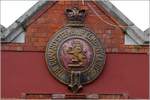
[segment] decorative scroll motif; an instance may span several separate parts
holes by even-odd
[[[105,59],[105,52],[100,41],[96,36],[96,35],[83,25],[83,19],[81,19],[85,17],[85,12],[84,10],[80,10],[76,8],[72,8],[74,9],[67,9],[66,11],[67,17],[69,20],[68,25],[56,33],[55,34],[49,41],[47,47],[45,55],[46,57],[46,61],[48,65],[49,70],[55,78],[56,78],[61,82],[67,85],[68,85],[69,89],[75,93],[79,91],[79,90],[83,85],[91,82],[95,80],[99,75],[102,71],[104,65]]]

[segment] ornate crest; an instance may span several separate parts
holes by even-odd
[[[67,17],[69,21],[66,27],[65,27],[56,33],[48,43],[46,50],[45,57],[46,55],[46,61],[48,65],[49,70],[55,78],[56,78],[61,82],[67,85],[68,85],[69,89],[75,93],[85,84],[89,83],[95,80],[99,75],[102,71],[104,65],[105,59],[105,52],[103,48],[101,43],[94,33],[89,30],[88,28],[84,27],[83,23],[85,16],[85,10],[80,10],[76,8],[72,8],[74,9],[67,9],[66,12]]]
[[[66,9],[66,12],[65,13],[69,21],[78,21],[83,22],[85,18],[86,15],[85,10],[80,10],[77,8],[74,8],[70,9]]]
[[[65,13],[67,18],[68,18],[68,25],[71,26],[77,26],[75,27],[83,26],[83,23],[86,16],[86,14],[85,10],[79,10],[79,9],[75,7],[75,8],[70,9],[66,9]]]

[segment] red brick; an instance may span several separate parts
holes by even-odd
[[[36,37],[40,37],[38,38],[43,37],[47,37],[48,35],[48,33],[33,33],[33,35],[31,36]]]
[[[2,50],[8,50],[19,51],[23,51],[23,47],[21,46],[4,46],[3,45]]]
[[[45,51],[45,46],[46,48],[47,43],[52,36],[53,35],[59,30],[63,27],[64,27],[67,22],[67,19],[64,13],[64,12],[66,8],[70,8],[74,5],[78,6],[82,9],[86,9],[87,11],[87,16],[85,20],[85,25],[92,31],[96,33],[96,34],[101,40],[103,44],[106,49],[106,52],[119,52],[138,53],[145,53],[149,51],[148,46],[141,46],[143,47],[135,46],[125,46],[124,43],[124,34],[121,27],[115,27],[109,24],[117,25],[116,23],[116,19],[115,19],[110,16],[109,18],[108,15],[109,15],[103,8],[99,7],[94,3],[89,2],[90,4],[100,16],[99,17],[88,7],[86,1],[84,5],[80,2],[79,6],[77,1],[77,3],[76,3],[72,1],[58,1],[54,6],[50,7],[50,5],[49,5],[35,15],[28,23],[28,25],[25,37],[25,44],[11,44],[13,43],[2,45],[2,50],[10,50],[23,51],[21,50],[28,51]],[[111,30],[111,34],[106,34],[108,33],[107,30]]]
[[[38,39],[40,38],[31,38],[31,42],[38,42]]]
[[[38,42],[48,42],[48,38],[38,38]]]
[[[110,48],[106,48],[106,52],[111,52],[112,49]]]
[[[37,46],[35,47],[42,46],[46,46],[47,44],[47,42],[33,42],[33,46]]]
[[[36,51],[45,51],[46,50],[46,46],[39,46],[35,48],[38,50]]]

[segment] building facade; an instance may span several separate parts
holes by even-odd
[[[2,98],[85,98],[124,98],[139,99],[144,98],[144,99],[148,98],[149,92],[149,34],[149,30],[143,32],[135,25],[114,6],[110,2],[106,0],[100,1],[40,1],[36,4],[28,11],[11,25],[7,28],[1,27],[1,77]],[[53,39],[56,33],[68,25],[68,20],[65,13],[66,9],[70,9],[73,8],[77,8],[85,10],[86,15],[84,19],[84,27],[86,27],[92,32],[97,35],[96,36],[101,42],[101,44],[104,49],[106,57],[105,59],[105,63],[103,66],[103,70],[100,74],[92,83],[84,85],[83,89],[79,90],[77,93],[73,93],[63,84],[56,79],[48,69],[48,65],[45,60],[46,59],[45,54],[48,42]],[[79,26],[78,29],[82,29]]]

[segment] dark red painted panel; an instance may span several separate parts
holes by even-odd
[[[4,52],[3,50],[2,55],[2,97],[7,98],[17,98],[21,97],[22,93],[70,93],[66,86],[60,83],[51,76],[46,65],[44,57],[44,53],[38,52]],[[104,70],[100,77],[95,81],[91,84],[85,86],[81,92],[84,93],[126,93],[128,94],[130,98],[148,98],[148,55],[146,54],[107,54],[107,58]]]

